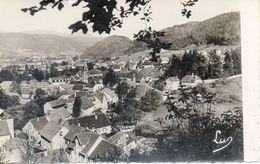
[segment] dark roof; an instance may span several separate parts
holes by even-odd
[[[102,72],[101,71],[96,69],[91,69],[93,70],[89,70],[88,73],[91,75],[102,75]]]
[[[107,142],[113,143],[117,140],[124,135],[126,135],[124,132],[120,131],[118,132],[110,137],[111,138],[106,139],[109,141]]]
[[[97,92],[93,95],[101,102],[103,102],[104,97],[105,95],[104,94],[100,92]]]
[[[32,124],[37,131],[41,130],[49,121],[48,120],[45,116],[43,116],[38,118],[32,119],[30,120]]]
[[[81,107],[82,110],[86,110],[94,106],[95,105],[91,99],[90,101],[90,98],[86,95],[81,97],[82,102]]]
[[[62,126],[56,122],[55,121],[51,121],[47,123],[45,127],[41,130],[40,131],[40,135],[47,139],[49,141],[53,140],[52,139],[61,128]]]
[[[10,135],[9,127],[7,121],[5,120],[0,120],[0,136],[5,136]]]
[[[82,133],[80,137],[79,135],[78,138],[80,142],[81,145],[85,145],[85,146],[81,152],[80,152],[81,154],[86,155],[93,146],[98,139],[100,135],[99,135],[95,133],[89,132],[84,132],[86,133]]]
[[[59,99],[52,101],[48,102],[46,102],[50,104],[52,108],[60,107],[66,104],[67,101],[63,99]]]
[[[84,132],[84,128],[77,125],[73,125],[75,124],[71,125],[71,126],[68,133],[64,136],[64,138],[71,141],[75,139],[76,135],[82,132],[83,130]]]
[[[108,142],[104,140],[102,140],[94,150],[91,154],[90,157],[90,158],[101,157],[106,155],[106,154],[114,151],[116,147],[115,145],[111,144]]]
[[[113,91],[109,88],[104,88],[103,91],[104,92],[110,96],[112,97],[117,95],[113,92],[115,91]]]
[[[108,126],[112,125],[111,124],[111,123],[106,116],[106,115],[100,112],[99,114],[88,116],[82,117],[77,119],[73,119],[68,121],[69,124],[74,124],[78,125],[78,122],[80,126],[86,128],[92,129],[93,128],[100,128]],[[97,118],[97,119],[95,118],[96,116]]]

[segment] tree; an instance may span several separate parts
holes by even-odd
[[[154,91],[151,90],[147,92],[145,96],[141,98],[141,100],[139,104],[140,104],[140,109],[143,111],[148,112],[155,111],[159,105],[161,100],[161,99],[158,93],[155,91]]]
[[[20,84],[16,83],[18,82],[13,81],[10,89],[12,93],[13,92],[14,92],[20,95],[21,95],[21,91]]]
[[[236,49],[231,51],[231,57],[233,61],[234,69],[234,73],[237,74],[241,74],[241,52],[240,48],[238,48]]]
[[[21,157],[22,161],[22,163],[34,163],[36,161],[37,157],[41,156],[39,154],[38,152],[37,154],[36,141],[37,143],[36,139],[32,138],[31,138],[27,140],[19,140],[16,145],[18,149],[19,156]]]
[[[114,71],[113,69],[109,68],[107,72],[105,74],[103,78],[103,84],[106,85],[113,86],[119,82],[119,78],[118,77]]]
[[[170,48],[171,43],[166,43],[161,41],[160,38],[164,36],[165,32],[157,31],[152,29],[148,24],[151,20],[151,15],[152,13],[150,4],[151,0],[125,0],[124,5],[119,5],[116,0],[100,0],[96,1],[90,0],[75,0],[71,5],[74,7],[79,7],[83,6],[89,9],[82,13],[82,19],[69,26],[69,29],[71,29],[72,33],[77,32],[80,30],[85,34],[92,28],[93,32],[97,32],[100,34],[104,33],[110,34],[111,31],[122,27],[124,19],[134,16],[141,15],[141,19],[145,25],[145,29],[139,31],[134,37],[138,41],[146,43],[148,47],[153,50],[149,53],[153,58],[156,62],[158,57],[156,54],[160,52],[162,48],[166,49]],[[20,9],[24,12],[29,12],[32,17],[36,13],[43,10],[47,10],[48,7],[57,8],[61,11],[65,5],[63,4],[64,0],[41,0],[38,6],[34,6],[27,8]],[[189,8],[194,6],[199,0],[190,0],[181,2],[183,8],[181,12],[183,16],[189,18],[192,12]]]
[[[169,68],[168,69],[165,74],[166,74],[167,77],[179,76],[181,74],[182,70],[182,63],[181,59],[174,54],[173,54],[171,59]]]
[[[94,69],[94,65],[96,65],[92,62],[88,62],[87,64],[88,70],[90,70]]]
[[[76,118],[80,117],[81,113],[81,107],[82,101],[80,97],[76,97],[74,102],[73,107],[72,115],[75,119]]]
[[[209,56],[209,77],[212,78],[220,78],[222,74],[222,63],[219,55],[217,55],[216,50],[212,50],[214,51],[210,51]]]
[[[13,81],[15,79],[15,75],[9,70],[1,70],[0,73],[0,79],[3,81]]]
[[[115,91],[115,92],[118,96],[120,100],[124,100],[122,99],[126,98],[127,95],[130,88],[126,82],[123,82],[119,83]]]
[[[5,94],[2,88],[0,88],[0,108],[5,109],[9,107],[11,107],[19,104],[19,97],[17,96],[10,96]]]
[[[231,53],[225,52],[225,55],[223,67],[224,71],[229,75],[232,75],[233,73],[233,68],[234,66],[233,61],[230,54]]]
[[[38,70],[38,68],[36,68],[35,70],[34,68],[33,75],[32,73],[33,76],[37,81],[41,81],[45,79],[45,76],[43,71],[42,70]]]

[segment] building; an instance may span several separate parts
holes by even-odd
[[[181,80],[182,84],[188,87],[193,87],[200,83],[202,83],[202,82],[201,78],[196,75],[192,74],[193,75],[188,75],[184,76]]]
[[[112,144],[114,144],[119,147],[122,147],[126,145],[127,144],[128,136],[127,134],[121,131],[118,132],[107,139],[108,142]]]
[[[108,88],[104,88],[102,91],[102,94],[103,92],[107,100],[107,102],[111,104],[119,102],[118,101],[118,96],[115,92]]]
[[[62,123],[58,123],[55,121],[49,121],[39,132],[41,137],[40,139],[40,143],[41,147],[48,150],[52,150],[64,148],[65,144],[65,142],[63,138],[68,132],[69,131]]]
[[[63,76],[61,77],[53,77],[49,78],[49,82],[52,83],[63,83],[61,82],[70,83],[71,81],[71,77],[67,77]]]
[[[0,148],[2,149],[4,145],[5,142],[13,138],[14,138],[14,124],[13,119],[8,119],[4,120],[0,120]]]
[[[48,113],[50,111],[57,109],[61,107],[65,107],[67,102],[66,100],[62,99],[56,99],[58,100],[50,101],[44,104],[44,113]]]
[[[40,140],[40,136],[39,131],[43,129],[43,128],[49,121],[47,117],[43,116],[44,117],[38,117],[34,119],[32,119],[22,128],[22,132],[26,133],[31,139],[32,137],[38,141]]]
[[[169,92],[170,91],[177,90],[179,87],[180,81],[178,77],[176,76],[174,77],[170,77],[165,81],[166,83],[165,90]]]
[[[93,132],[95,132],[99,134],[110,134],[112,129],[111,124],[111,122],[110,122],[105,114],[101,112],[97,112],[95,115],[87,116],[75,119],[69,120],[68,119],[68,124],[71,125],[78,125]]]
[[[69,130],[69,131],[65,137],[64,135],[64,137],[66,148],[65,147],[66,153],[70,160],[70,162],[91,162],[91,158],[92,159],[98,156],[100,157],[113,151],[114,151],[115,145],[111,144],[105,140],[102,136],[94,132],[89,131],[77,125],[72,125]]]

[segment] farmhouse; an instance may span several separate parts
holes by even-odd
[[[41,140],[40,144],[44,149],[51,150],[59,149],[64,148],[65,142],[63,138],[68,132],[68,129],[62,124],[58,123],[54,121],[49,121],[44,127],[44,128],[39,131],[41,137],[40,142]]]
[[[48,113],[49,111],[54,110],[60,107],[64,107],[66,105],[67,101],[63,99],[58,99],[56,100],[47,102],[46,104],[45,102],[44,109],[44,113]]]
[[[34,119],[32,119],[22,128],[22,132],[26,133],[30,138],[33,138],[37,140],[37,142],[40,138],[40,136],[39,132],[49,121],[47,117],[43,116],[44,117],[38,117]]]
[[[70,125],[75,124],[73,125],[78,125],[86,129],[88,129],[93,132],[95,132],[99,134],[110,134],[112,129],[111,127],[111,123],[108,119],[105,114],[101,112],[97,112],[95,115],[87,116],[76,119],[70,120],[68,120],[68,124]]]

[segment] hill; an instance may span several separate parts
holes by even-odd
[[[181,49],[193,45],[205,45],[209,44],[220,45],[232,45],[240,43],[240,12],[228,12],[230,13],[225,13],[206,20],[199,22],[192,22],[167,28],[161,31],[165,31],[165,37],[163,37],[162,41],[172,43],[171,49]]]
[[[124,36],[112,35],[114,36],[110,36],[88,48],[83,52],[82,57],[85,58],[92,57],[96,58],[100,58],[106,56],[106,57],[117,56],[121,56],[127,54],[129,54],[145,50],[146,48],[146,46],[142,43],[138,43],[135,41],[133,41],[128,38]]]
[[[38,34],[16,33],[0,33],[0,52],[1,54],[12,55],[19,55],[23,54],[28,55],[33,54],[33,55],[37,54],[42,55],[59,55],[75,53],[81,53],[86,47],[90,47],[91,46],[95,43],[99,41],[104,38],[100,38],[91,36],[64,36],[52,34]]]

